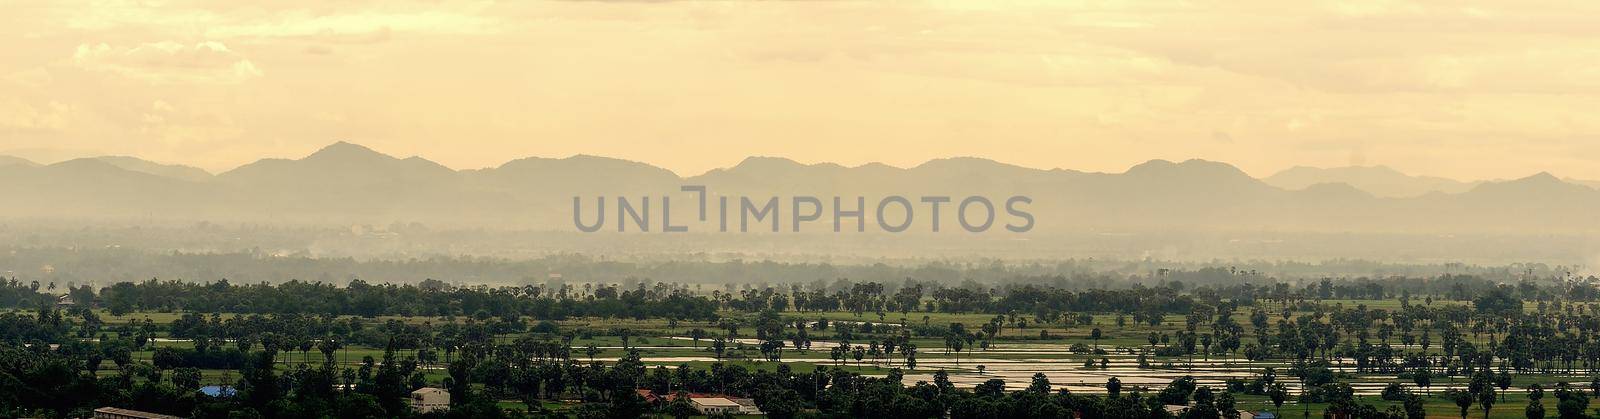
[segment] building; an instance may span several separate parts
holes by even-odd
[[[653,390],[647,389],[636,389],[636,393],[647,403],[653,405],[658,405],[662,401],[661,397],[654,394]]]
[[[199,389],[200,392],[205,395],[211,397],[234,397],[237,393],[236,389],[230,386],[222,386],[212,385],[210,386],[204,386]]]
[[[1269,413],[1262,413],[1269,416],[1264,418],[1257,414],[1248,411],[1236,410],[1236,416],[1223,416],[1227,419],[1277,419]],[[1163,408],[1167,413],[1175,417],[1181,417],[1189,408],[1189,406],[1183,405],[1164,405]]]
[[[740,408],[737,414],[746,415],[763,415],[763,413],[756,404],[755,400],[751,398],[727,398],[731,401],[739,405]]]
[[[431,387],[425,387],[411,392],[411,407],[415,412],[420,413],[442,412],[448,410],[450,406],[450,395],[447,390]]]
[[[706,415],[739,414],[741,410],[741,406],[737,403],[724,397],[690,397],[691,402],[697,412]]]
[[[110,407],[104,407],[93,410],[93,419],[182,419],[176,416],[152,413],[133,410]]]

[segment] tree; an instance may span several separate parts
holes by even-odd
[[[1475,401],[1475,396],[1471,393],[1466,391],[1455,389],[1450,389],[1445,394],[1445,398],[1452,401],[1458,406],[1460,417],[1466,419],[1470,408]]]
[[[690,336],[693,341],[694,348],[698,350],[698,345],[699,341],[703,339],[707,336],[707,332],[701,328],[695,328],[689,331]]]
[[[634,418],[643,417],[649,407],[641,396],[631,389],[627,389],[619,388],[612,391],[610,397],[610,402],[607,408],[607,417],[612,418]]]
[[[1221,418],[1234,418],[1238,417],[1238,411],[1236,407],[1236,400],[1232,393],[1224,390],[1216,399],[1216,408]]]
[[[1497,400],[1495,390],[1491,387],[1486,387],[1477,394],[1478,402],[1484,412],[1484,418],[1487,419],[1490,411]]]
[[[1267,392],[1267,395],[1274,406],[1275,412],[1280,411],[1287,398],[1288,394],[1286,387],[1283,383],[1273,383]]]
[[[1557,410],[1559,418],[1566,419],[1575,419],[1587,417],[1589,397],[1585,392],[1573,389],[1567,383],[1561,383],[1556,387],[1555,394],[1558,400]]]
[[[1418,386],[1424,388],[1426,396],[1431,385],[1432,376],[1428,368],[1425,367],[1419,368],[1413,372],[1413,381]]]
[[[689,394],[680,390],[674,397],[672,401],[664,409],[676,419],[686,419],[692,417],[698,413],[690,401]]]
[[[1120,379],[1116,377],[1112,377],[1107,380],[1106,387],[1109,397],[1115,397],[1119,396],[1121,391],[1122,383]]]
[[[1513,383],[1513,379],[1511,375],[1508,371],[1502,370],[1495,376],[1494,381],[1495,386],[1499,388],[1500,392],[1501,401],[1504,401],[1505,393]]]
[[[1407,419],[1426,419],[1426,412],[1424,406],[1424,402],[1422,398],[1413,394],[1408,394],[1403,403],[1403,407]]]
[[[711,347],[718,361],[721,361],[727,352],[729,341],[721,337],[717,337],[712,340]]]
[[[1190,394],[1195,391],[1196,387],[1195,379],[1190,376],[1184,376],[1172,381],[1172,382],[1157,394],[1157,398],[1162,404],[1181,405],[1187,405],[1188,403]]]
[[[798,393],[790,389],[772,387],[756,393],[755,401],[762,412],[775,419],[790,419],[796,416],[802,407]]]
[[[1032,377],[1030,385],[1025,391],[1038,394],[1048,394],[1052,388],[1052,384],[1045,374],[1041,373],[1035,373]]]
[[[173,384],[178,388],[187,391],[195,391],[199,389],[201,383],[202,375],[200,369],[189,367],[185,367],[176,369],[173,374],[172,379]]]
[[[182,356],[178,354],[176,350],[168,347],[163,347],[156,350],[152,356],[151,361],[156,368],[163,370],[168,370],[176,368],[186,362]]]
[[[989,379],[974,388],[973,393],[978,396],[985,397],[999,397],[1004,395],[1006,383],[1003,379]]]
[[[280,397],[280,389],[277,377],[273,373],[275,361],[275,355],[270,349],[253,355],[254,360],[243,367],[242,372],[244,385],[243,394],[248,405],[259,410],[264,409],[275,400]]]
[[[1216,404],[1216,398],[1212,390],[1207,386],[1203,386],[1196,389],[1193,394],[1194,403],[1186,412],[1185,419],[1220,419],[1222,417]]]

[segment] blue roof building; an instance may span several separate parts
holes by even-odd
[[[207,396],[214,397],[231,397],[237,394],[236,389],[230,386],[214,386],[205,386],[200,388],[199,391]]]

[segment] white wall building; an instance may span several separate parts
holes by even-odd
[[[418,413],[442,412],[448,410],[450,406],[450,394],[444,389],[429,387],[425,387],[411,392],[411,408]]]
[[[695,409],[700,413],[706,415],[719,415],[724,413],[739,414],[741,407],[738,403],[723,397],[692,397],[691,401]]]

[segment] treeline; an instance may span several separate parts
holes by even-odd
[[[203,283],[154,279],[138,282],[120,282],[97,291],[83,284],[60,290],[12,279],[0,281],[0,307],[31,309],[54,301],[54,294],[68,294],[74,302],[92,303],[118,314],[133,311],[174,311],[381,316],[525,316],[558,320],[572,317],[715,319],[717,311],[845,311],[876,314],[922,312],[1010,314],[1025,313],[1047,319],[1071,313],[1186,314],[1201,306],[1253,306],[1259,301],[1290,303],[1332,299],[1444,299],[1464,301],[1499,292],[1509,292],[1508,298],[1536,301],[1560,300],[1582,302],[1600,300],[1600,280],[1572,278],[1561,280],[1523,280],[1511,285],[1469,275],[1442,275],[1434,278],[1324,279],[1297,285],[1276,281],[1254,282],[1257,272],[1224,271],[1248,280],[1233,284],[1193,286],[1178,280],[1160,280],[1156,286],[1137,285],[1109,288],[1081,288],[1065,277],[1023,277],[990,286],[969,281],[953,287],[934,281],[907,279],[894,283],[840,280],[782,287],[745,285],[741,288],[731,284],[706,292],[700,286],[633,279],[619,284],[587,283],[577,286],[557,281],[542,285],[461,287],[430,279],[417,284],[371,283],[357,279],[342,287],[326,282],[291,281],[279,284],[235,284],[227,280]]]
[[[944,371],[934,371],[932,381],[904,385],[901,369],[892,369],[885,378],[865,377],[842,368],[820,366],[811,372],[795,372],[782,363],[773,372],[714,362],[709,369],[646,367],[635,350],[612,363],[581,361],[559,336],[532,333],[507,342],[467,332],[444,362],[447,378],[431,382],[421,371],[436,360],[398,348],[405,330],[383,327],[389,342],[381,358],[365,357],[351,369],[338,362],[338,341],[321,337],[314,346],[284,339],[278,333],[285,328],[316,327],[317,320],[292,318],[255,326],[250,319],[231,324],[192,315],[167,326],[175,332],[198,338],[196,350],[158,349],[147,363],[132,356],[151,324],[124,326],[117,339],[84,340],[70,335],[71,323],[58,311],[45,306],[34,316],[5,313],[13,323],[37,323],[26,328],[48,332],[24,344],[12,339],[0,340],[0,375],[11,379],[0,380],[0,416],[85,417],[94,407],[111,406],[199,418],[402,417],[546,417],[633,418],[656,414],[685,418],[695,415],[687,393],[715,393],[753,398],[760,409],[773,418],[817,417],[968,418],[1025,417],[1052,418],[1174,418],[1164,405],[1186,405],[1177,418],[1232,417],[1237,406],[1231,389],[1200,386],[1186,376],[1158,390],[1123,385],[1115,377],[1106,382],[1107,395],[1077,395],[1055,386],[1041,373],[1022,386],[994,378],[969,389],[955,386]],[[1354,399],[1348,386],[1329,384],[1336,390],[1317,400],[1329,403],[1328,413],[1369,418],[1420,418],[1424,413],[1412,395],[1402,408],[1381,412]],[[405,402],[411,390],[437,385],[452,395],[449,413],[415,414]],[[238,374],[230,384],[236,393],[213,398],[198,391],[203,382],[199,368],[227,368]],[[259,340],[244,341],[235,349],[202,342],[211,329],[263,327]],[[546,401],[582,401],[573,411],[560,412],[547,409]],[[520,400],[528,409],[503,409],[495,404],[501,400]],[[672,398],[653,402],[640,395],[641,388]],[[301,362],[281,366],[280,359],[302,351]],[[1273,400],[1282,406],[1282,387],[1265,378],[1264,386],[1280,389]],[[109,374],[96,374],[107,360],[115,367]],[[315,346],[321,356],[314,361],[308,347]]]
[[[990,313],[994,314],[1052,312],[1128,312],[1141,310],[1168,313],[1188,313],[1196,303],[1191,295],[1181,295],[1175,288],[1135,286],[1127,289],[1095,289],[1076,291],[1052,286],[1025,284],[993,289],[966,287],[948,287],[909,281],[890,294],[882,284],[872,282],[862,283],[831,293],[824,290],[805,291],[798,288],[792,290],[795,310],[803,311],[900,312]],[[742,294],[743,300],[730,300],[725,303],[729,308],[747,310],[780,309],[787,297],[767,291],[747,291]]]
[[[1600,300],[1600,280],[1585,278],[1544,283],[1528,280],[1505,285],[1476,276],[1448,274],[1432,278],[1346,279],[1323,279],[1300,285],[1269,281],[1259,284],[1251,282],[1193,287],[1179,280],[1163,281],[1158,285],[1083,289],[1070,285],[1070,280],[1062,277],[1027,277],[992,285],[969,283],[950,287],[933,282],[907,279],[896,285],[874,282],[854,282],[842,280],[823,286],[792,285],[786,289],[774,287],[750,288],[737,291],[713,291],[712,296],[723,309],[752,312],[770,309],[780,311],[845,311],[876,314],[922,312],[1009,314],[1025,313],[1048,319],[1069,313],[1186,314],[1203,307],[1254,306],[1260,301],[1290,304],[1324,300],[1441,299],[1468,301],[1485,296],[1533,301],[1565,301],[1586,302]],[[1256,276],[1249,272],[1237,272],[1230,275]]]
[[[512,318],[526,316],[543,319],[560,319],[589,316],[615,318],[667,318],[691,320],[707,320],[716,318],[717,303],[706,297],[658,283],[648,289],[642,285],[624,291],[614,286],[603,286],[580,295],[568,286],[553,291],[537,286],[513,287],[455,287],[430,279],[416,285],[372,284],[357,279],[344,288],[327,283],[292,281],[276,285],[263,283],[236,285],[225,280],[208,283],[153,280],[143,282],[122,282],[103,289],[98,297],[99,304],[115,314],[136,311],[182,311],[201,312],[351,315],[369,317],[388,315],[405,316],[486,316]]]
[[[1125,288],[1137,283],[1152,287],[1164,281],[1179,281],[1197,287],[1278,281],[1295,283],[1318,278],[1430,278],[1444,274],[1471,275],[1497,282],[1514,282],[1524,278],[1559,278],[1576,268],[1539,264],[1480,266],[1452,264],[1402,264],[1355,260],[1330,260],[1311,263],[1288,261],[1203,261],[1123,260],[1102,258],[1019,261],[984,259],[933,261],[906,259],[836,258],[847,262],[822,263],[787,260],[739,259],[739,255],[675,254],[621,258],[576,253],[547,254],[585,247],[561,247],[547,242],[537,257],[476,257],[465,248],[486,244],[455,233],[439,237],[452,257],[424,249],[393,249],[354,239],[348,248],[372,247],[391,250],[358,258],[333,256],[295,249],[334,247],[326,236],[301,241],[293,231],[252,229],[215,234],[215,242],[197,243],[180,230],[168,230],[170,238],[153,228],[108,231],[80,226],[36,235],[22,235],[0,224],[0,272],[49,286],[92,285],[97,289],[113,283],[157,277],[198,281],[228,278],[238,282],[280,283],[295,280],[343,284],[354,278],[380,279],[384,282],[415,283],[431,278],[457,283],[503,285],[550,285],[549,273],[589,282],[625,283],[632,277],[666,282],[771,285],[827,282],[839,278],[890,283],[907,277],[954,287],[968,280],[988,286],[1024,278],[1060,278],[1064,282],[1052,285],[1066,289]],[[505,255],[504,248],[526,248],[531,239],[519,236],[487,247],[480,255]],[[190,249],[230,249],[200,252],[156,250],[174,246]],[[240,237],[261,247],[240,251]],[[393,254],[426,256],[397,257]]]

